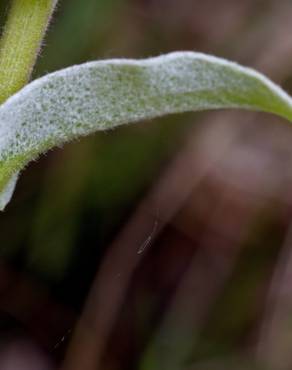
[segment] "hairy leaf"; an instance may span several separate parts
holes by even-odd
[[[57,0],[13,0],[8,18],[0,44],[0,103],[4,102],[5,100],[25,85],[29,79],[31,73],[47,26]]]
[[[119,125],[178,112],[225,108],[239,108],[269,112],[292,120],[292,100],[283,90],[259,73],[231,62],[203,54],[190,52],[178,52],[144,60],[133,60],[121,59],[92,62],[72,67],[50,74],[31,83],[0,106],[0,189],[3,195],[0,204],[3,208],[9,200],[17,174],[28,162],[49,149],[78,137],[89,134],[95,131],[113,128]]]

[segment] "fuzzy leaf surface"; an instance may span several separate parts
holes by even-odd
[[[292,99],[282,89],[258,72],[229,61],[200,53],[188,52],[177,52],[143,60],[117,59],[91,62],[69,68],[50,74],[32,82],[0,106],[0,192],[0,204],[2,209],[9,200],[19,171],[30,161],[51,148],[99,130],[108,130],[120,125],[139,121],[173,113],[225,108],[239,108],[273,113],[292,121]]]

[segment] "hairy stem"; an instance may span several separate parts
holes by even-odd
[[[0,105],[9,97],[23,87],[28,81],[34,65],[50,18],[57,1],[58,0],[13,0],[8,19],[0,45]]]

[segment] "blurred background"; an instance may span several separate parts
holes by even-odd
[[[257,114],[241,111],[220,111],[172,116],[95,135],[51,151],[29,166],[22,174],[12,201],[0,218],[0,369],[6,370],[5,361],[13,363],[9,369],[27,369],[102,370],[224,370],[235,369],[290,370],[292,365],[292,128],[285,121],[266,114]],[[34,78],[64,67],[91,60],[120,57],[139,58],[157,55],[175,50],[191,50],[214,54],[256,68],[292,92],[292,0],[60,0],[34,74]],[[1,25],[5,21],[10,1],[0,0]]]

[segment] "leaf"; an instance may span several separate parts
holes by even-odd
[[[0,202],[3,209],[12,191],[13,177],[30,161],[51,148],[81,136],[87,135],[96,131],[110,129],[120,125],[173,113],[224,108],[240,108],[274,113],[292,121],[292,99],[279,87],[259,73],[253,70],[222,59],[193,52],[177,52],[162,56],[141,60],[133,60],[121,59],[92,62],[72,67],[50,74],[31,83],[9,99],[0,108],[0,190],[2,190],[2,198]]]
[[[57,2],[57,0],[14,0],[12,2],[8,17],[0,43],[0,101],[1,103],[25,85],[29,79],[46,30],[47,26]]]

